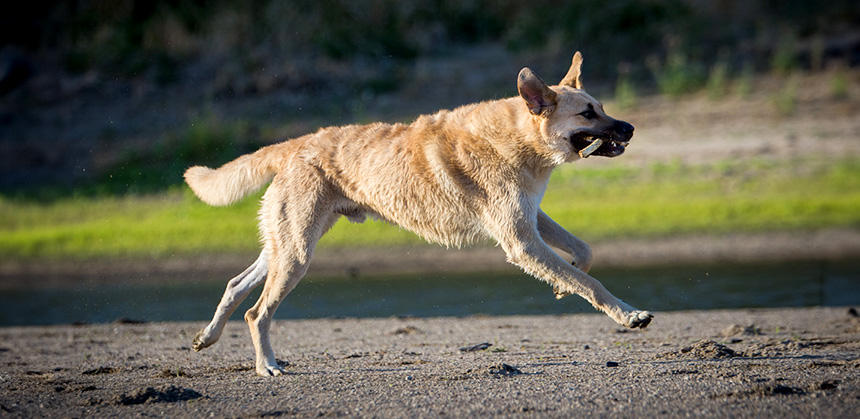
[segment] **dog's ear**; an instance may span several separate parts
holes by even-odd
[[[582,89],[581,77],[581,67],[583,59],[581,53],[578,51],[576,51],[572,59],[571,65],[567,73],[559,84],[563,86],[567,86],[572,87],[578,89]]]
[[[525,101],[530,112],[535,115],[548,116],[555,108],[557,103],[556,98],[556,93],[548,87],[540,77],[527,67],[520,71],[517,81],[517,88],[520,95]]]

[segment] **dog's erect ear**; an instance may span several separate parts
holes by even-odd
[[[578,51],[576,51],[572,59],[571,65],[566,75],[558,85],[573,87],[573,88],[582,89],[581,77],[581,67],[583,59],[581,53]]]
[[[530,112],[535,115],[547,116],[556,108],[556,93],[547,86],[544,81],[527,67],[520,71],[517,81],[517,88],[520,95],[525,101]]]

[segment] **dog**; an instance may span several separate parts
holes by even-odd
[[[632,124],[607,116],[600,102],[584,91],[581,82],[582,55],[577,51],[563,80],[551,87],[526,66],[517,76],[518,96],[468,105],[418,117],[412,124],[373,124],[323,128],[314,133],[261,148],[214,169],[194,165],[185,172],[185,181],[201,200],[217,207],[236,202],[271,181],[262,199],[258,217],[263,249],[253,264],[229,282],[211,322],[194,337],[193,348],[196,352],[217,342],[230,315],[255,287],[266,282],[257,303],[245,313],[256,355],[256,373],[267,377],[285,374],[274,355],[269,338],[270,323],[279,304],[304,276],[319,238],[342,216],[359,223],[371,215],[411,231],[429,241],[458,247],[485,237],[498,242],[509,262],[551,285],[558,298],[576,293],[618,323],[629,328],[644,328],[651,322],[652,313],[632,307],[611,294],[599,281],[587,274],[593,262],[590,247],[554,221],[539,207],[553,169],[561,164],[592,155],[615,157],[625,152],[634,131]],[[572,263],[565,261],[550,245],[570,254]]]

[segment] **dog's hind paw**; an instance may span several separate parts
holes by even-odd
[[[626,326],[630,328],[646,328],[654,317],[649,311],[635,310],[627,314]]]

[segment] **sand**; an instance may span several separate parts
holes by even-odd
[[[168,416],[172,417],[353,416],[413,417],[442,416],[571,416],[583,414],[607,416],[726,416],[853,417],[860,407],[860,319],[852,308],[757,309],[659,313],[646,331],[625,331],[600,314],[553,316],[280,320],[273,324],[273,343],[279,358],[287,362],[287,376],[272,378],[254,375],[251,347],[244,323],[231,322],[218,344],[197,354],[189,349],[192,337],[203,323],[162,323],[0,328],[0,417]]]

